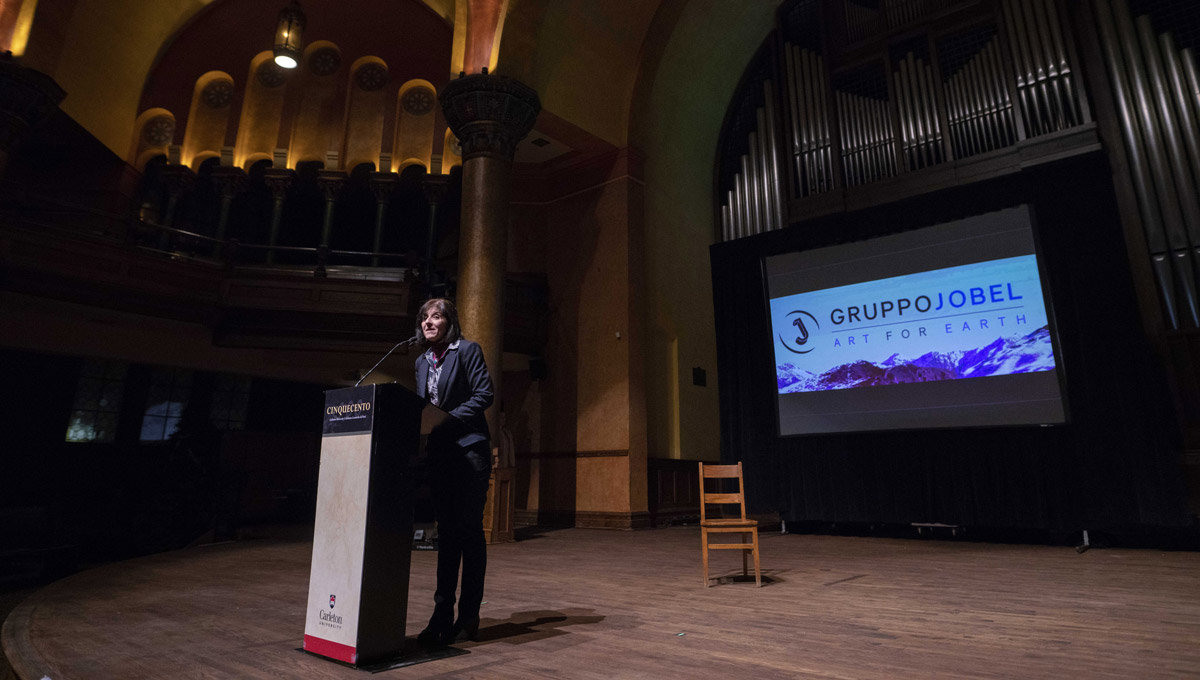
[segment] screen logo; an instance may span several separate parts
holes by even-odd
[[[1034,255],[1024,255],[919,272],[772,298],[777,382],[780,393],[821,391],[903,383],[925,382],[1055,370],[1053,348]],[[825,319],[824,330],[818,320]]]
[[[814,347],[808,347],[802,350],[808,343],[810,339],[810,332],[804,322],[804,317],[808,318],[816,330],[821,329],[815,317],[814,317],[806,311],[800,310],[796,310],[791,312],[786,316],[790,317],[795,316],[790,322],[797,330],[798,334],[791,343],[784,339],[781,333],[779,337],[780,341],[785,349],[796,354],[806,354],[814,349]]]

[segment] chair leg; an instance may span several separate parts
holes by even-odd
[[[750,551],[746,550],[742,550],[743,566],[743,576],[746,577],[748,576],[748,554]]]
[[[753,538],[753,556],[756,575],[756,586],[760,588],[762,584],[761,580],[760,559],[758,536],[757,528],[756,530],[752,532]]]
[[[710,586],[708,574],[709,551],[707,531],[702,528],[702,561],[703,569],[704,585],[706,588]]]

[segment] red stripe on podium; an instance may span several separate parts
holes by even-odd
[[[348,663],[355,664],[357,648],[308,635],[304,635],[304,647],[305,651]]]

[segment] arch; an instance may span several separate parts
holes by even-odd
[[[261,157],[259,158],[252,158],[247,160],[245,170],[248,174],[255,171],[270,169],[273,167],[273,159],[268,157]]]
[[[370,166],[372,172],[374,172],[376,167],[376,163],[374,159],[362,157],[347,159],[349,160],[341,165],[348,176],[358,170],[363,166]]]
[[[302,60],[302,72],[295,75],[300,78],[301,99],[292,124],[288,156],[289,167],[295,167],[301,162],[316,160],[324,162],[327,151],[341,148],[341,132],[344,113],[340,106],[338,74],[342,72],[342,51],[337,45],[329,41],[321,40],[312,43],[306,48]]]
[[[347,93],[347,116],[344,141],[342,147],[343,168],[352,168],[361,163],[367,162],[377,165],[382,139],[389,77],[387,64],[377,56],[364,56],[351,64]]]
[[[364,161],[352,165],[347,165],[347,172],[349,179],[353,182],[359,182],[365,184],[369,183],[371,177],[376,170],[375,164],[368,161]]]
[[[404,83],[400,88],[397,95],[395,130],[393,142],[393,158],[418,158],[426,168],[431,167],[432,154],[435,131],[437,100],[436,88],[429,81],[421,79],[413,79]]]
[[[201,168],[205,166],[205,163],[213,159],[217,159],[219,165],[220,153],[217,151],[204,151],[195,155],[192,161],[189,165],[194,172],[199,173]]]
[[[251,183],[258,182],[263,182],[265,176],[265,172],[273,168],[273,159],[265,158],[260,158],[256,160],[248,160],[244,169],[247,177]]]
[[[320,159],[305,159],[297,162],[295,169],[298,175],[302,173],[315,175],[316,172],[325,169],[324,161]]]
[[[420,159],[416,158],[408,158],[399,163],[396,172],[399,173],[403,173],[408,168],[412,166],[419,166],[428,173],[429,169],[429,165]]]
[[[195,160],[201,152],[219,152],[224,145],[234,95],[234,79],[229,74],[222,71],[209,71],[198,78],[195,84],[184,137],[181,161],[186,165],[196,165]]]
[[[426,173],[425,168],[418,163],[414,163],[412,164],[408,164],[398,173],[401,182],[412,180],[420,180]]]
[[[250,63],[235,145],[234,164],[240,166],[245,166],[252,155],[265,154],[270,157],[276,147],[285,103],[288,75],[285,70],[274,64],[272,51],[263,51],[254,56]]]
[[[690,264],[703,257],[714,240],[713,177],[719,130],[743,70],[775,26],[777,3],[710,3],[700,10],[695,3],[665,0],[641,38],[649,49],[636,73],[631,99],[621,101],[628,115],[628,143],[650,161],[643,165],[645,187],[671,187],[671,191],[645,191],[642,212],[657,225],[642,232],[646,251],[638,293],[647,309],[658,310],[643,337],[646,356],[657,358],[646,363],[644,388],[648,449],[669,457],[675,450],[688,459],[715,460],[719,458],[720,426],[719,402],[714,392],[692,389],[675,358],[682,357],[691,364],[717,361],[711,273]],[[575,80],[557,79],[565,88],[586,87],[586,77]],[[604,101],[572,91],[567,97],[578,102]]]
[[[138,156],[133,164],[136,169],[141,172],[145,171],[148,164],[157,158],[167,159],[166,153],[158,149],[147,149]]]
[[[169,146],[174,140],[176,129],[176,118],[169,110],[159,107],[154,107],[143,112],[135,119],[133,143],[129,157],[140,171],[147,160],[155,155],[166,154]]]
[[[165,206],[166,189],[162,176],[162,170],[168,163],[168,157],[152,149],[147,151],[138,159],[137,167],[142,174],[135,195],[135,202],[138,207],[138,216],[143,222],[158,223],[160,214]]]
[[[450,174],[451,168],[462,165],[461,148],[458,139],[448,127],[444,134],[441,173],[445,175]]]
[[[306,165],[319,164],[321,169],[325,169],[326,159],[324,154],[319,155],[314,153],[297,158],[294,157],[289,154],[289,166],[293,169],[298,169],[302,164]]]
[[[269,163],[273,163],[273,156],[267,153],[261,152],[257,152],[249,155],[244,158],[240,165],[244,170],[248,173],[252,167],[261,162],[266,161]]]

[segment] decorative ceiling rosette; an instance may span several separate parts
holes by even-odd
[[[267,60],[262,63],[257,70],[256,77],[259,83],[266,88],[274,88],[283,85],[286,81],[285,71],[271,60]]]
[[[365,91],[376,91],[383,88],[386,84],[388,80],[388,75],[386,67],[377,63],[370,63],[359,68],[355,75],[355,82],[358,87]]]
[[[175,123],[172,117],[165,115],[159,115],[147,122],[143,129],[142,136],[143,141],[147,146],[154,147],[162,146],[170,143],[174,136],[175,128]]]
[[[401,103],[405,112],[410,115],[416,116],[425,115],[432,111],[436,97],[434,91],[428,87],[420,86],[416,86],[408,90],[401,99]]]
[[[313,74],[319,76],[327,76],[332,75],[337,72],[340,67],[341,61],[341,56],[338,50],[333,47],[323,47],[312,54],[309,60],[310,69]]]
[[[231,103],[233,96],[233,82],[226,80],[215,80],[204,87],[201,96],[202,100],[209,108],[218,109],[224,108]]]

